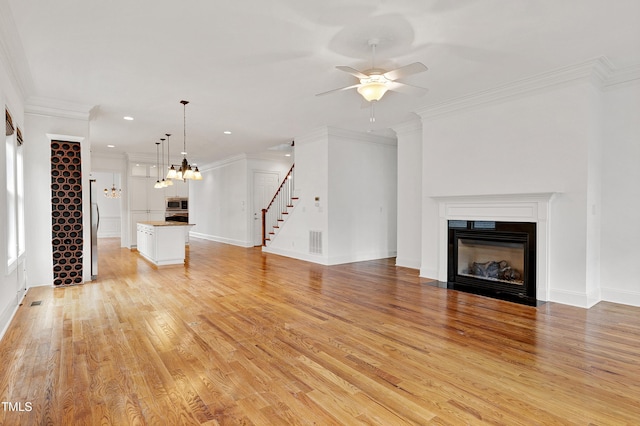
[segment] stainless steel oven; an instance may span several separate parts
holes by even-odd
[[[165,214],[165,221],[179,222],[188,223],[189,221],[188,216],[188,212],[181,210],[174,210],[176,211],[167,210]]]
[[[188,199],[186,198],[167,198],[166,201],[166,210],[168,211],[183,210],[188,211]]]

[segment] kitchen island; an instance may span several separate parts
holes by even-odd
[[[195,225],[181,222],[163,221],[146,221],[137,223],[137,249],[142,256],[157,266],[183,264],[185,260],[185,246],[188,240],[188,231]]]

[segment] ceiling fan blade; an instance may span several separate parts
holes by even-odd
[[[336,66],[336,68],[344,72],[346,72],[360,79],[364,79],[369,78],[369,76],[353,68],[346,66]]]
[[[421,87],[393,81],[394,82],[387,83],[388,89],[394,91],[411,95],[417,96],[421,96],[427,93],[428,89]]]
[[[359,83],[357,84],[340,88],[331,90],[324,92],[316,94],[316,96],[321,96],[333,93],[359,87],[361,84]]]
[[[422,72],[427,71],[428,68],[423,64],[419,62],[417,62],[389,71],[382,75],[389,80],[393,81],[404,77]]]

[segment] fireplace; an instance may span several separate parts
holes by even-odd
[[[447,288],[464,291],[533,306],[537,306],[536,293],[536,223],[524,222],[513,222],[461,220],[448,220],[448,271]]]

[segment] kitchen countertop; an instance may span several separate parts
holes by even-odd
[[[140,222],[136,222],[144,225],[157,226],[155,227],[170,226],[193,226],[196,224],[173,221],[144,221]]]

